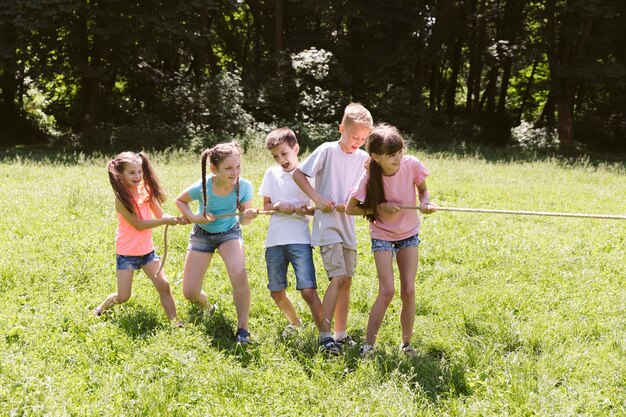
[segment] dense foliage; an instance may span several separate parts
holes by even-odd
[[[516,141],[510,129],[523,123],[530,137],[541,136],[541,142],[572,150],[581,146],[592,149],[626,149],[626,44],[622,41],[626,22],[626,4],[621,0],[391,0],[383,2],[370,0],[186,0],[129,2],[122,0],[1,0],[0,7],[0,138],[4,144],[53,138],[54,142],[86,148],[126,147],[134,143],[157,148],[195,146],[284,124],[293,126],[308,147],[335,135],[341,107],[350,101],[360,101],[373,111],[375,119],[394,123],[417,139],[439,142],[480,140],[503,146]]]

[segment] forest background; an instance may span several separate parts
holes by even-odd
[[[295,130],[302,144],[309,149],[336,136],[342,109],[350,101],[360,101],[371,110],[376,120],[395,124],[414,142],[436,146],[473,143],[553,149],[564,153],[617,152],[626,151],[626,2],[619,0],[358,0],[202,0],[142,1],[110,0],[1,0],[0,5],[0,145],[46,144],[83,150],[158,149],[196,149],[236,137],[245,142],[274,127],[286,124]]]

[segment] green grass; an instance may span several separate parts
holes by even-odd
[[[395,298],[381,327],[377,358],[362,362],[355,347],[342,358],[328,359],[316,352],[316,334],[305,304],[293,289],[289,292],[307,326],[297,338],[283,340],[280,335],[286,323],[266,290],[263,242],[268,220],[264,215],[243,229],[252,295],[251,330],[259,344],[244,350],[231,343],[236,321],[230,286],[221,260],[216,256],[203,287],[220,309],[213,316],[203,317],[182,297],[181,280],[189,226],[170,227],[167,271],[184,329],[171,328],[148,278],[136,275],[132,300],[100,319],[88,313],[115,288],[113,198],[102,157],[52,155],[34,158],[19,152],[0,161],[0,389],[0,416],[114,415],[224,416],[233,415],[622,415],[626,414],[626,221],[439,212],[423,219],[417,289],[417,314],[414,342],[419,354],[411,360],[398,356],[400,302]],[[626,214],[626,173],[622,164],[566,163],[558,159],[528,160],[511,157],[466,156],[419,152],[418,156],[432,172],[427,181],[433,201],[443,206],[596,213]],[[366,222],[358,218],[359,263],[353,285],[349,330],[361,341],[377,287]],[[199,176],[198,156],[182,153],[153,155],[154,165],[168,191],[167,212],[176,213],[172,198]],[[258,188],[263,172],[273,162],[267,153],[255,149],[244,158],[244,175]],[[327,285],[317,252],[320,295]],[[158,253],[163,253],[161,227],[154,234]],[[261,199],[255,195],[255,206],[261,207]]]

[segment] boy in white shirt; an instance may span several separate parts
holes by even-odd
[[[316,148],[313,152],[293,174],[294,181],[315,203],[317,209],[314,215],[311,241],[313,246],[319,246],[324,266],[330,281],[324,296],[322,310],[322,322],[320,334],[320,349],[326,354],[335,355],[342,353],[341,345],[345,343],[353,343],[347,333],[347,324],[351,283],[357,261],[355,218],[344,213],[352,191],[363,173],[365,164],[369,159],[368,153],[361,149],[373,125],[373,120],[369,111],[362,104],[352,103],[346,107],[339,129],[341,136],[339,141],[325,143]],[[331,323],[334,316],[335,322],[335,338],[331,334]],[[307,181],[307,177],[316,179],[314,187]]]
[[[276,210],[270,219],[265,242],[265,255],[269,283],[268,287],[276,304],[289,321],[289,327],[300,328],[302,324],[292,303],[287,295],[287,267],[291,262],[296,278],[296,288],[309,306],[313,318],[319,330],[322,318],[322,304],[316,290],[317,286],[311,243],[308,214],[313,214],[306,209],[311,200],[295,183],[292,176],[299,164],[298,157],[299,146],[294,132],[287,128],[280,128],[269,133],[266,139],[266,146],[278,166],[267,168],[258,193],[264,198],[264,210]]]

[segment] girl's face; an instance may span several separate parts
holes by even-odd
[[[122,183],[128,187],[133,188],[138,187],[141,183],[143,179],[143,172],[141,163],[136,163],[128,162],[125,163],[122,175]]]
[[[237,152],[225,158],[216,166],[211,163],[211,172],[222,182],[235,184],[241,172],[241,157]]]
[[[373,153],[371,154],[371,158],[378,163],[381,167],[382,171],[384,175],[389,176],[393,175],[398,172],[403,155],[403,150],[400,150],[392,154],[381,154],[381,155]]]

